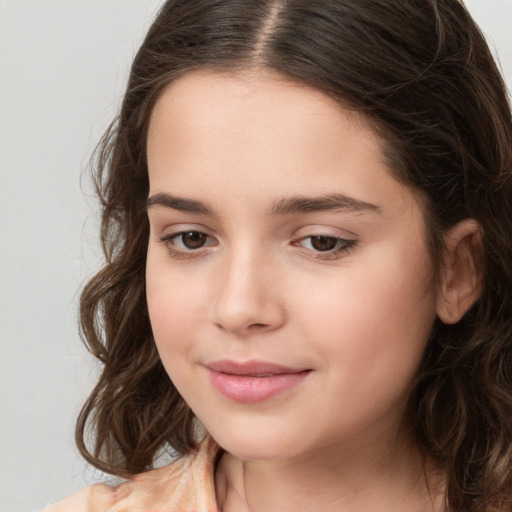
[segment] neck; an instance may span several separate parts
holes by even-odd
[[[438,512],[443,510],[443,479],[423,457],[412,441],[394,443],[391,449],[379,452],[375,446],[368,445],[357,450],[338,446],[327,446],[312,453],[306,453],[289,460],[267,461],[244,461],[226,453],[219,463],[216,479],[219,508],[222,512],[310,512],[321,510],[325,512],[366,512],[378,510],[382,512]]]

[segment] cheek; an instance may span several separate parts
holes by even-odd
[[[151,325],[157,348],[166,368],[173,357],[183,352],[191,338],[190,333],[198,326],[199,312],[201,308],[200,301],[204,293],[204,287],[201,294],[201,286],[190,281],[182,273],[172,272],[167,265],[156,262],[148,257],[146,276],[146,292],[148,308]]]
[[[344,269],[336,279],[331,279],[326,287],[316,288],[310,284],[305,288],[311,291],[302,302],[303,313],[299,316],[310,333],[309,338],[314,339],[326,358],[336,357],[351,362],[353,368],[359,371],[367,367],[367,362],[372,361],[376,367],[399,363],[416,365],[419,361],[431,331],[435,317],[435,294],[431,280],[431,266],[424,254],[398,257],[394,251],[385,252],[381,251],[377,254],[368,253],[367,263]]]
[[[337,282],[331,282],[328,288],[311,294],[308,298],[309,317],[306,311],[299,317],[303,319],[299,330],[307,333],[307,339],[315,345],[314,350],[326,375],[326,389],[330,389],[339,406],[334,413],[332,403],[323,404],[326,410],[320,410],[318,414],[334,414],[343,425],[346,420],[346,411],[352,411],[355,426],[360,425],[356,420],[366,421],[404,404],[421,361],[435,318],[435,297],[428,283],[428,273],[421,275],[416,264],[397,266],[396,258],[392,268],[389,260],[382,258],[378,265],[367,266],[364,271],[349,272],[350,276]]]

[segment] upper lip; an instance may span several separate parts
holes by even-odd
[[[234,375],[261,376],[280,374],[300,373],[307,370],[304,368],[293,368],[269,362],[254,360],[243,362],[239,362],[228,360],[220,360],[207,363],[205,366],[211,370],[216,372]]]

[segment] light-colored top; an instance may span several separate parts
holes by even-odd
[[[216,460],[220,450],[219,446],[208,436],[198,446],[197,450],[162,468],[140,474],[114,488],[101,484],[96,484],[46,508],[43,512],[218,512],[215,495],[214,473]]]

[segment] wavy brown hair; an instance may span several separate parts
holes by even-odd
[[[512,503],[512,121],[505,86],[481,32],[459,0],[169,0],[163,5],[134,61],[120,114],[102,140],[97,153],[95,182],[102,209],[101,239],[106,259],[105,267],[87,283],[81,297],[81,332],[88,347],[102,364],[102,375],[78,418],[76,438],[83,457],[100,469],[120,476],[149,469],[157,452],[165,446],[182,455],[195,446],[194,416],[169,379],[159,359],[151,332],[145,296],[145,259],[148,239],[146,137],[152,107],[168,83],[194,69],[240,70],[254,67],[275,71],[288,78],[315,87],[367,117],[384,141],[391,169],[398,180],[420,191],[426,199],[424,210],[433,260],[440,264],[445,231],[463,219],[476,218],[484,232],[480,269],[483,285],[481,298],[457,325],[449,326],[437,321],[410,399],[410,420],[425,451],[448,475],[449,510],[471,512],[505,509]]]

